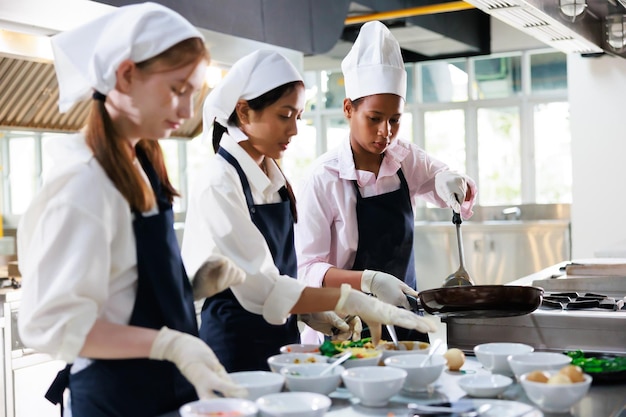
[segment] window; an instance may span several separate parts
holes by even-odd
[[[455,169],[468,174],[477,181],[479,205],[571,203],[571,145],[567,96],[567,60],[565,54],[551,50],[539,50],[493,56],[406,64],[408,76],[407,101],[398,137],[413,142]],[[313,159],[345,140],[349,127],[343,115],[342,104],[345,95],[342,72],[338,69],[305,72],[306,98],[304,118],[299,125],[299,133],[292,141],[280,165],[295,188],[304,177]],[[16,215],[22,214],[40,186],[42,176],[51,167],[51,160],[43,148],[63,133],[10,131],[0,131],[2,203],[3,214]],[[192,140],[169,139],[160,141],[171,181],[182,194],[175,202],[175,211],[185,213],[188,195],[199,167],[213,154],[211,139],[200,136]]]

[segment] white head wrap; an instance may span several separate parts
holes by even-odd
[[[155,56],[182,41],[191,38],[203,38],[202,34],[182,16],[168,8],[155,3],[148,2],[118,8],[112,12],[76,28],[53,36],[51,40],[54,56],[54,62],[59,88],[59,108],[61,112],[66,112],[77,102],[88,97],[92,89],[106,95],[114,88],[116,81],[116,71],[120,63],[127,59],[137,62],[142,62]]]
[[[234,110],[239,99],[250,100],[258,97],[265,93],[285,84],[296,81],[303,81],[302,76],[289,60],[278,52],[267,50],[258,50],[240,59],[233,65],[224,78],[206,97],[203,108],[203,135],[207,137],[214,120],[226,128],[228,119]]]
[[[343,59],[341,67],[344,77],[346,96],[352,100],[371,95],[388,93],[395,94],[406,100],[407,77],[399,45],[387,27],[379,21],[372,21],[364,24],[361,28],[358,36],[348,55]]]

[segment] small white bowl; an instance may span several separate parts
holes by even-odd
[[[243,371],[230,373],[229,375],[234,382],[247,389],[248,393],[245,399],[254,400],[264,395],[281,391],[285,382],[283,375],[277,373],[266,371]]]
[[[395,345],[391,342],[383,342],[377,345],[375,349],[383,351],[382,358],[383,361],[389,357],[399,355],[407,355],[419,353],[428,353],[431,345],[425,342],[415,341],[398,341],[399,349],[396,349]]]
[[[259,410],[260,417],[321,417],[327,412],[331,405],[331,400],[327,396],[320,394],[308,392],[283,392],[281,393],[269,394],[257,399],[256,404]]]
[[[584,374],[584,381],[582,382],[567,384],[551,384],[526,380],[530,373],[525,373],[520,378],[520,383],[525,392],[527,397],[540,408],[544,411],[552,413],[563,413],[567,412],[586,395],[590,387],[593,378],[589,374]],[[545,372],[548,377],[558,373],[558,371]]]
[[[286,387],[291,391],[295,391],[312,392],[327,395],[331,393],[337,389],[341,382],[341,375],[344,370],[343,366],[339,365],[335,367],[326,375],[319,375],[326,369],[332,365],[326,363],[317,363],[319,364],[297,365],[293,365],[282,367],[281,374],[285,377]]]
[[[299,364],[322,363],[328,363],[328,357],[323,355],[310,353],[282,353],[280,354],[274,355],[268,358],[267,362],[272,372],[280,373],[280,370],[285,366]]]
[[[218,415],[217,413],[232,413],[237,412],[239,416],[246,417],[257,416],[258,408],[256,404],[248,400],[233,398],[217,398],[213,399],[204,399],[188,403],[179,408],[180,417],[200,417],[210,415],[210,413],[214,413]]]
[[[572,358],[562,353],[550,352],[530,352],[530,353],[511,355],[507,357],[508,362],[514,374],[518,379],[523,374],[537,370],[542,371],[559,370],[570,363]]]
[[[384,364],[389,367],[393,367],[405,370],[407,373],[407,377],[403,385],[403,390],[414,392],[427,391],[430,384],[434,383],[441,375],[446,365],[446,359],[440,354],[434,354],[422,367],[422,364],[428,355],[423,353],[416,353],[409,355],[397,355],[385,359]]]
[[[407,372],[402,369],[391,367],[369,366],[364,366],[345,370],[342,374],[342,379],[346,387],[354,396],[358,398],[363,406],[374,407],[381,407],[387,404],[390,398],[397,394],[402,388],[407,376]]]
[[[367,349],[370,356],[359,358],[351,358],[345,361],[342,366],[346,369],[365,366],[377,366],[381,360],[383,352],[372,349]],[[331,363],[336,359],[331,357],[328,362]]]
[[[474,353],[478,361],[482,364],[484,368],[494,373],[512,376],[513,372],[510,367],[507,358],[509,355],[513,355],[533,352],[535,350],[532,346],[520,343],[486,343],[484,344],[480,344],[474,347]]]
[[[320,344],[289,344],[281,347],[280,349],[280,353],[311,353],[320,354]]]
[[[482,398],[495,397],[507,390],[507,389],[513,382],[512,378],[497,374],[481,374],[475,374],[473,375],[467,375],[459,379],[458,382],[459,387],[465,391],[470,396]]]

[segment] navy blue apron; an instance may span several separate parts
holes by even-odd
[[[171,362],[145,359],[130,359],[126,360],[96,360],[86,368],[68,377],[70,365],[64,370],[67,374],[58,376],[46,397],[56,403],[62,402],[63,379],[69,382],[72,417],[143,417],[152,417],[176,410],[183,404],[197,399],[195,389]],[[149,178],[157,198],[159,213],[144,217],[141,213],[134,211],[133,229],[136,241],[138,282],[136,298],[129,324],[158,330],[164,326],[197,336],[198,332],[192,290],[183,265],[173,226],[173,214],[171,205],[163,193],[156,173],[141,149],[137,148],[137,156]]]
[[[387,193],[365,198],[361,196],[357,181],[353,181],[356,191],[356,209],[358,228],[358,246],[352,270],[363,270],[367,269],[385,272],[403,280],[410,288],[416,288],[416,278],[413,247],[414,223],[414,217],[408,185],[401,169],[397,172],[401,185],[398,190]],[[412,330],[396,327],[396,332],[400,340],[418,340],[428,342],[428,335]],[[383,328],[383,340],[391,340],[387,330]],[[363,338],[369,336],[369,332],[364,332]]]
[[[290,316],[284,325],[271,325],[262,316],[249,312],[242,307],[230,289],[228,289],[205,300],[201,316],[200,336],[212,349],[224,367],[229,372],[252,370],[269,370],[267,363],[268,357],[279,353],[279,349],[282,345],[299,342],[300,338],[295,315]],[[297,277],[297,261],[294,244],[294,223],[287,192],[284,186],[279,192],[283,202],[259,205],[254,204],[248,180],[236,159],[221,147],[217,152],[236,169],[240,178],[251,218],[267,242],[275,264],[282,275]]]

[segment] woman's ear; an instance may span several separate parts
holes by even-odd
[[[133,80],[133,76],[135,75],[136,66],[134,62],[128,59],[121,62],[116,71],[116,89],[123,93],[128,93]]]
[[[238,119],[241,124],[245,124],[249,123],[250,116],[250,112],[251,110],[248,104],[247,100],[240,99],[237,103],[235,109],[237,116]]]
[[[348,119],[350,119],[353,111],[354,109],[352,103],[352,102],[349,98],[345,98],[343,102],[343,108],[344,116]]]

